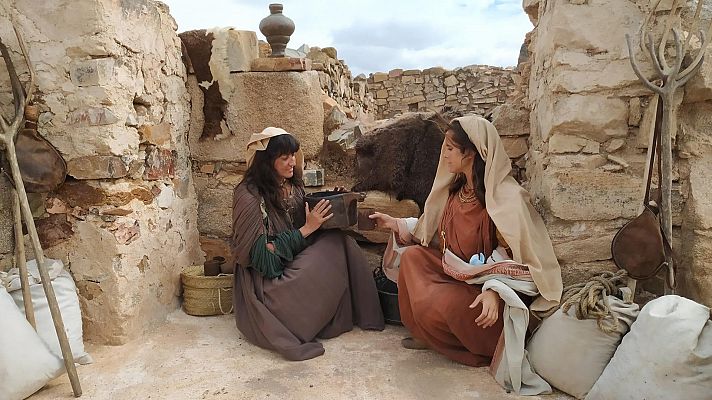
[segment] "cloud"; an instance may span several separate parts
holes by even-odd
[[[338,49],[339,58],[344,59],[354,74],[387,71],[394,68],[421,69],[439,65],[448,68],[476,64],[503,66],[515,65],[525,34],[533,28],[522,8],[520,0],[399,0],[339,0],[284,0],[284,14],[295,22],[296,29],[288,47],[297,49],[302,43],[322,47],[332,46]],[[208,6],[198,6],[194,0],[163,0],[170,8],[180,31],[218,26],[233,26],[237,28],[256,31],[259,38],[265,40],[258,28],[260,20],[268,15],[269,0],[211,0]]]
[[[374,22],[365,21],[343,28],[337,28],[333,33],[333,41],[341,46],[345,45],[350,46],[377,48],[381,47],[399,49],[419,50],[442,43],[446,38],[444,33],[438,30],[437,26],[431,23],[400,21],[391,22],[383,21]]]

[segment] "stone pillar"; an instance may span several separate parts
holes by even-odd
[[[197,207],[188,154],[187,135],[190,110],[180,43],[175,31],[176,25],[164,4],[151,0],[124,2],[50,0],[46,1],[18,0],[13,5],[17,23],[24,35],[37,76],[34,101],[41,108],[38,131],[55,146],[67,161],[69,178],[55,193],[48,194],[38,222],[48,257],[64,259],[79,288],[86,337],[104,343],[119,344],[136,337],[178,307],[180,288],[179,274],[182,268],[202,261],[196,225]],[[0,34],[14,49],[13,57],[22,74],[26,69],[17,51],[8,17],[4,8],[0,13]],[[1,67],[1,102],[4,106],[11,101],[5,68]]]
[[[531,133],[530,155],[527,168],[533,200],[547,222],[563,271],[565,284],[581,281],[600,271],[616,269],[611,260],[610,246],[613,236],[622,225],[640,212],[644,187],[643,177],[654,112],[653,94],[639,82],[630,65],[625,40],[626,32],[635,35],[648,11],[648,3],[607,0],[559,2],[525,1],[524,6],[536,26],[529,49],[532,70],[529,85]],[[712,132],[710,114],[712,73],[708,64],[689,84],[685,93],[680,92],[680,128],[674,141],[673,202],[674,246],[680,258],[680,293],[707,304],[712,304],[712,282],[709,271],[712,260],[712,223],[709,217],[712,213],[712,195],[707,178],[711,165],[709,137]],[[662,275],[641,284],[648,290],[662,294]],[[653,76],[651,64],[642,61],[643,75]]]

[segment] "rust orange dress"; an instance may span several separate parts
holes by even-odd
[[[468,307],[481,292],[481,285],[472,285],[454,279],[445,273],[442,266],[442,248],[427,247],[416,245],[408,248],[401,257],[398,281],[399,307],[402,321],[415,338],[425,343],[432,349],[457,362],[471,366],[489,366],[503,328],[503,303],[500,299],[499,317],[495,324],[487,328],[478,327],[474,320],[483,312],[481,304],[472,309]],[[455,195],[450,195],[441,221],[438,235],[442,246],[444,233],[444,242],[447,248],[463,260],[469,260],[472,255],[483,252],[488,257],[497,246],[496,229],[485,209],[476,199],[472,202],[463,202]]]

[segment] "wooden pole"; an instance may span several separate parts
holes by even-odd
[[[13,190],[13,214],[14,218],[15,250],[16,265],[18,266],[22,291],[25,314],[26,318],[36,331],[36,324],[34,314],[34,310],[30,291],[26,261],[24,237],[22,229],[21,210],[19,196],[16,190]]]
[[[48,303],[60,346],[65,365],[75,397],[80,397],[82,392],[72,354],[59,307],[44,260],[44,255],[41,247],[19,168],[15,147],[14,140],[24,122],[24,114],[26,106],[29,102],[34,80],[34,74],[27,50],[21,35],[14,23],[13,28],[26,61],[30,72],[30,80],[27,93],[25,91],[18,77],[6,46],[0,39],[0,52],[7,68],[12,89],[15,109],[15,115],[11,122],[0,116],[0,144],[4,144],[20,204],[20,214],[23,218],[28,229],[43,287]]]
[[[39,239],[36,228],[22,180],[17,159],[13,140],[5,141],[6,151],[10,165],[13,179],[15,183],[20,202],[21,209],[21,213],[26,224],[33,248],[42,284],[47,300],[56,331],[65,365],[75,397],[80,397],[82,392],[72,353],[65,329],[60,311],[45,262],[43,251]]]

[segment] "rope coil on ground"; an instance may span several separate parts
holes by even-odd
[[[560,308],[563,313],[567,313],[573,306],[576,314],[576,318],[580,320],[587,319],[596,319],[599,329],[608,334],[612,334],[618,330],[619,326],[619,320],[615,313],[611,313],[608,296],[613,295],[619,295],[621,287],[626,287],[627,272],[623,269],[616,272],[605,272],[599,275],[592,277],[589,281],[571,285],[564,289],[560,305],[540,315],[543,319],[553,314]]]

